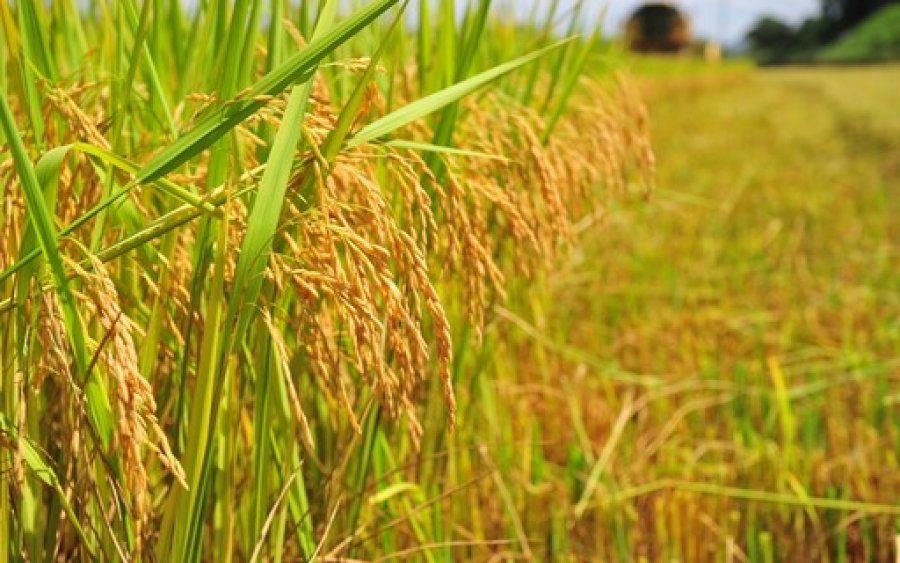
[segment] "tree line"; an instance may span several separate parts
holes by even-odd
[[[771,16],[762,17],[747,34],[747,43],[752,53],[762,62],[773,63],[809,60],[821,48],[831,43],[874,13],[887,5],[900,4],[900,0],[821,0],[821,9],[818,15],[807,19],[798,25],[792,25]]]

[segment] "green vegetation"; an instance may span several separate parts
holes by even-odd
[[[825,62],[867,62],[900,59],[900,6],[893,6],[884,8],[844,35],[834,44],[822,50],[816,59]]]
[[[897,59],[900,52],[897,48],[898,22],[898,0],[821,0],[822,7],[820,15],[809,18],[797,25],[792,25],[768,16],[761,18],[747,35],[751,55],[761,64],[785,64],[876,62]]]
[[[856,69],[765,70],[750,74],[645,81],[659,174],[652,199],[631,198],[612,205],[605,223],[583,233],[581,251],[544,281],[550,296],[511,326],[522,342],[510,348],[521,366],[539,345],[547,361],[516,377],[529,383],[547,373],[544,385],[510,384],[502,386],[507,397],[530,397],[513,418],[525,429],[536,419],[559,421],[541,428],[547,458],[538,463],[575,502],[584,496],[586,475],[599,476],[588,510],[572,529],[581,542],[575,559],[623,560],[643,555],[648,560],[715,561],[893,561],[895,536],[900,532],[900,408],[900,260],[900,199],[900,119],[894,101],[900,66]],[[880,516],[860,505],[829,511],[820,503],[851,500],[883,505]],[[644,386],[620,381],[647,377]]]
[[[615,63],[625,70],[633,80],[648,80],[655,85],[655,89],[689,82],[694,85],[707,81],[717,84],[732,78],[736,79],[745,78],[756,70],[756,65],[751,59],[730,58],[714,64],[700,58],[690,57],[675,57],[664,55],[645,55],[633,56],[626,54]]]
[[[486,314],[515,278],[543,268],[572,239],[570,215],[584,212],[598,192],[650,168],[641,106],[582,74],[599,41],[596,29],[585,35],[581,8],[537,10],[526,25],[492,18],[490,0],[470,2],[459,20],[453,0],[417,2],[417,29],[407,30],[409,1],[373,0],[348,7],[337,0],[204,2],[190,11],[179,1],[62,2],[0,2],[2,89],[0,93],[0,323],[0,461],[5,479],[0,494],[0,560],[293,560],[420,551],[427,559],[446,558],[456,545],[479,545],[488,535],[460,536],[440,500],[476,481],[445,454],[449,433],[459,418],[459,436],[476,435],[457,413],[457,387],[479,374]],[[595,102],[577,126],[569,105],[590,96]]]
[[[244,0],[204,3],[193,13],[175,1],[0,3],[0,278],[0,561],[574,560],[889,561],[900,526],[900,380],[900,273],[896,230],[900,119],[893,106],[898,69],[759,72],[742,63],[721,67],[621,58],[592,35],[574,37],[584,18],[554,2],[523,25],[495,18],[490,0],[475,0],[456,20],[453,0],[417,1],[418,17],[407,19],[400,0],[345,3]],[[613,72],[623,64],[641,76],[627,81]],[[651,122],[659,158],[649,148]]]

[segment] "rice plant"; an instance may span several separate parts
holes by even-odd
[[[580,10],[536,9],[525,23],[494,18],[491,0],[470,2],[459,15],[452,0],[410,2],[375,0],[364,2],[204,1],[189,9],[176,0],[0,2],[2,89],[0,96],[0,234],[0,424],[4,485],[0,491],[0,561],[41,560],[282,561],[389,555],[446,560],[475,547],[483,554],[513,549],[533,556],[510,489],[483,450],[454,457],[451,431],[464,427],[467,407],[489,348],[485,320],[514,284],[547,266],[572,243],[574,220],[597,210],[599,195],[623,189],[631,178],[647,180],[652,164],[643,109],[625,85],[584,78],[585,64],[600,54],[599,27],[585,27]],[[493,479],[512,535],[472,522],[470,535],[443,500],[469,494]]]
[[[607,42],[588,2],[457,0],[16,1],[0,2],[0,450],[0,561],[132,561],[561,560],[890,561],[898,533],[898,324],[896,241],[897,122],[891,70],[761,72],[743,63],[714,67],[686,59],[633,61]]]

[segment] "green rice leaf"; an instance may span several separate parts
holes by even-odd
[[[437,145],[429,143],[404,140],[400,139],[393,139],[383,144],[390,147],[425,152],[439,153],[454,156],[477,158],[506,162],[510,162],[509,158],[499,155],[477,151]]]
[[[382,138],[403,127],[465,97],[490,83],[551,52],[567,44],[572,39],[567,39],[491,69],[420,99],[398,109],[358,131],[347,143],[351,148]]]
[[[254,99],[258,96],[278,95],[292,84],[310,79],[320,61],[331,54],[334,50],[399,2],[399,0],[376,0],[341,22],[321,37],[310,42],[308,46],[254,84],[246,99],[238,100],[204,119],[193,129],[157,155],[139,171],[138,180],[143,183],[155,180],[176,168],[211,145],[264,105],[263,101]]]
[[[244,237],[234,276],[234,290],[230,299],[228,321],[238,321],[237,335],[241,333],[247,318],[246,307],[255,305],[262,283],[262,273],[266,265],[280,215],[293,161],[293,155],[299,141],[302,129],[299,125],[304,115],[310,91],[309,85],[297,88],[291,93],[281,126],[276,135],[274,143],[260,187],[247,221],[247,230]]]
[[[4,414],[0,412],[0,433],[5,434],[11,442],[18,444],[21,455],[26,467],[41,481],[54,491],[65,513],[70,520],[84,547],[93,556],[93,550],[84,529],[79,520],[59,482],[56,472],[45,460],[40,451],[31,440],[18,434],[15,427],[9,422]]]
[[[189,216],[189,220],[206,213],[221,217],[221,210],[217,207],[224,202],[212,202],[164,178],[160,178],[152,182],[164,193],[193,207],[196,212],[192,213],[181,208],[174,210],[180,216]],[[130,174],[137,174],[139,166],[126,159],[99,147],[85,143],[75,143],[62,147],[56,147],[53,151],[61,151],[66,154],[70,149],[87,154],[108,165]],[[81,215],[70,224],[61,230],[60,234],[64,236],[70,234],[124,197],[139,185],[133,181],[103,199],[95,206]],[[0,273],[0,283],[20,271],[40,255],[40,249],[31,247],[27,251],[23,244],[23,251],[19,260]],[[128,241],[137,237],[142,241],[153,240],[153,236],[146,238],[147,233],[137,232],[129,236]],[[38,161],[36,170],[40,173],[42,161]],[[109,254],[109,248],[99,254],[104,257]],[[52,151],[44,156],[42,160],[50,155]],[[121,240],[116,246],[126,242]],[[154,230],[153,225],[147,229]],[[160,226],[158,221],[155,226]]]
[[[385,487],[367,499],[370,505],[380,504],[386,502],[399,495],[407,493],[413,493],[416,499],[421,502],[425,496],[418,485],[408,482],[401,482]]]
[[[52,149],[43,155],[35,165],[35,173],[42,192],[42,196],[48,209],[54,209],[56,205],[56,186],[59,173],[71,146],[64,146]],[[27,269],[23,269],[22,275],[17,278],[18,301],[23,303],[26,298],[26,294],[30,287],[32,279],[38,270],[40,262],[33,259],[21,262],[32,266]],[[33,224],[29,222],[25,225],[20,252],[21,256],[27,255],[40,256],[41,251]]]
[[[89,376],[85,388],[88,417],[101,442],[103,448],[106,452],[111,442],[113,427],[112,413],[105,387],[96,373],[86,374],[89,356],[82,321],[78,312],[57,244],[57,235],[50,212],[43,197],[38,178],[17,130],[5,93],[0,92],[0,126],[8,139],[11,153],[21,184],[26,202],[29,220],[35,231],[41,250],[49,266],[65,324],[67,334],[74,358],[78,378]]]

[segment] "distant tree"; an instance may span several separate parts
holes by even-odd
[[[747,43],[755,57],[764,63],[800,62],[813,59],[816,51],[833,42],[845,32],[859,24],[879,9],[892,4],[900,4],[900,0],[821,0],[822,11],[819,17],[809,18],[797,27],[793,27],[777,19],[763,16],[747,34]]]
[[[819,48],[830,40],[831,26],[831,22],[824,17],[807,19],[794,30],[791,47],[796,50],[801,51],[810,51]]]
[[[832,34],[838,34],[851,28],[879,9],[890,4],[900,3],[900,0],[822,0],[822,18],[832,23]]]
[[[627,42],[632,50],[644,52],[675,52],[685,49],[691,43],[691,31],[689,21],[675,8],[666,4],[646,4],[633,13],[628,21],[626,33]]]
[[[747,36],[748,41],[752,50],[760,52],[786,49],[790,47],[793,41],[795,32],[793,28],[785,23],[775,18],[766,16],[760,19],[750,31]]]

